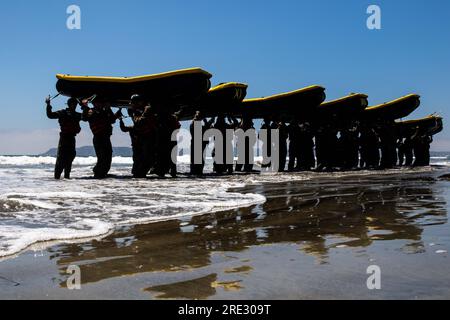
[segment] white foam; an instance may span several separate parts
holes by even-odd
[[[13,200],[17,202],[22,204],[29,205],[39,208],[46,209],[57,209],[61,207],[58,205],[41,201],[32,200],[28,200],[16,199],[12,198],[9,200]]]
[[[55,165],[56,161],[56,157],[31,156],[0,156],[0,165],[7,166],[28,166],[51,165]],[[76,166],[80,166],[95,165],[97,161],[97,157],[76,157],[73,163]],[[132,164],[133,162],[132,157],[126,157],[116,156],[118,157],[113,157],[112,162],[114,164]]]
[[[22,193],[18,192],[14,192],[2,194],[2,198],[14,199],[18,197],[23,198],[25,197],[28,198],[46,199],[53,198],[60,198],[64,199],[77,198],[83,199],[90,198],[95,198],[102,197],[102,194],[97,194],[84,192],[68,191],[56,191],[54,192],[24,192]]]
[[[26,228],[18,226],[4,226],[0,225],[0,233],[1,237],[0,248],[0,257],[10,256],[19,252],[27,248],[31,245],[39,242],[54,241],[65,241],[84,238],[94,237],[107,234],[111,229],[112,225],[96,220],[83,220],[78,222],[78,224],[68,228]],[[88,228],[86,229],[79,229],[81,228]]]
[[[30,156],[0,156],[0,165],[9,166],[27,166],[50,165],[55,165],[56,161],[56,157]],[[86,166],[95,165],[97,161],[97,157],[76,157],[73,163],[74,166]],[[117,156],[112,158],[112,164],[121,165],[132,165],[134,160],[130,157]],[[184,155],[177,158],[178,164],[190,164],[190,155]]]
[[[0,206],[0,256],[10,256],[38,242],[59,241],[70,241],[82,238],[100,237],[120,225],[144,224],[164,220],[176,219],[263,203],[266,198],[256,194],[243,194],[235,192],[227,192],[228,188],[241,187],[245,184],[239,177],[194,179],[189,178],[160,180],[138,179],[109,179],[102,181],[76,178],[92,176],[91,167],[85,165],[73,169],[74,180],[52,180],[52,164],[23,168],[0,167],[1,182],[0,187],[0,200],[6,205]],[[112,168],[112,174],[125,176],[129,174],[129,166],[116,166]],[[11,205],[8,201],[25,205]],[[6,215],[1,214],[1,210],[5,210]]]
[[[0,165],[20,165],[24,166],[31,165],[38,165],[55,164],[56,160],[54,157],[41,157],[21,156],[0,156]]]
[[[19,166],[51,165],[54,165],[56,161],[56,157],[42,156],[0,156],[0,165]],[[74,165],[95,165],[97,158],[95,157],[77,157],[74,161]],[[114,164],[132,164],[133,161],[131,157],[127,157],[115,156],[112,162]],[[181,156],[178,156],[177,160],[179,164],[190,164],[190,154],[186,154]],[[447,160],[449,156],[435,156],[431,158],[432,162]],[[261,163],[264,159],[260,156],[254,158],[256,163]],[[208,162],[209,161],[213,160],[209,157],[207,157]],[[450,160],[443,162],[450,162]]]
[[[431,164],[433,165],[440,166],[450,166],[450,161],[433,161]]]

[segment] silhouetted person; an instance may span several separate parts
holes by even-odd
[[[176,160],[178,153],[176,150],[174,153],[174,159],[172,159],[172,152],[177,146],[177,141],[172,141],[172,136],[173,132],[181,127],[181,126],[176,115],[172,114],[163,106],[159,106],[156,117],[157,125],[156,163],[155,168],[155,172],[158,176],[163,177],[169,172],[172,177],[176,177],[177,173],[176,164],[177,164]]]
[[[65,179],[70,179],[70,175],[72,166],[72,163],[76,156],[76,142],[75,137],[81,130],[80,124],[81,118],[81,114],[75,111],[79,102],[74,98],[70,98],[67,102],[68,108],[54,112],[52,110],[51,102],[50,98],[46,98],[46,114],[49,119],[58,119],[60,126],[60,137],[58,147],[56,163],[54,173],[55,179],[60,179],[63,171]]]
[[[405,160],[404,165],[407,166],[411,166],[413,163],[414,158],[413,153],[413,145],[412,140],[410,136],[406,136],[404,140],[402,146],[404,156]]]
[[[209,141],[203,141],[204,134],[207,130],[211,128],[213,123],[215,119],[213,118],[208,121],[204,118],[200,111],[197,111],[192,122],[190,126],[191,140],[191,146],[190,144],[191,152],[191,156],[190,160],[191,160],[190,170],[191,174],[196,175],[202,175],[204,170],[205,162],[205,155],[204,153]],[[201,163],[195,163],[195,159],[194,155],[196,147],[196,143],[201,143],[200,148],[197,148],[202,151],[201,158]],[[201,126],[200,137],[196,137],[194,133],[194,125],[197,121]]]
[[[83,111],[82,116],[82,120],[88,122],[93,135],[93,143],[97,159],[97,163],[93,169],[95,179],[101,179],[106,178],[111,167],[113,151],[111,141],[111,137],[113,130],[113,125],[118,117],[112,111],[109,103],[96,100],[93,101],[94,108],[88,108],[88,101],[82,101],[81,106]]]
[[[129,133],[131,141],[132,151],[133,163],[132,174],[134,175],[136,168],[135,168],[139,161],[137,157],[138,153],[139,153],[138,148],[138,144],[137,135],[134,128],[134,120],[135,116],[141,115],[140,114],[138,110],[134,111],[131,109],[127,109],[128,113],[128,115],[132,120],[133,121],[133,125],[131,126],[127,126],[124,122],[122,117],[120,117],[120,127],[121,131],[125,133]],[[120,115],[122,115],[121,112]]]
[[[396,135],[395,130],[394,123],[386,122],[379,126],[377,132],[380,138],[381,154],[380,168],[385,169],[393,168],[397,162],[396,145]]]
[[[295,119],[290,122],[287,128],[289,141],[289,154],[288,171],[295,171],[300,169],[300,129],[298,121]]]
[[[336,129],[329,125],[321,125],[317,131],[316,136],[316,154],[318,159],[317,170],[320,171],[324,170],[331,171],[336,165],[338,161],[337,151],[338,147],[338,140],[337,136]]]
[[[287,157],[288,147],[287,149],[288,130],[287,126],[284,120],[282,119],[278,120],[274,125],[274,129],[275,127],[278,131],[279,137],[278,149],[279,147],[279,167],[278,171],[280,172],[284,172],[285,170]]]
[[[173,136],[174,140],[172,140],[172,135],[173,135],[175,131],[179,130],[181,127],[181,123],[180,123],[177,114],[173,114],[169,116],[169,118],[168,125],[171,131],[170,133],[171,137],[169,144],[170,146],[167,156],[170,157],[169,169],[169,173],[172,177],[176,177],[177,173],[177,162],[178,150],[177,145],[178,147],[178,141]]]
[[[421,132],[421,131],[418,127],[416,131],[412,138],[412,142],[415,159],[413,165],[414,166],[428,166],[430,163],[430,145],[432,142],[432,137],[426,134]]]
[[[299,137],[300,159],[300,165],[299,170],[310,170],[316,166],[316,160],[314,157],[314,137],[311,126],[309,122],[304,122],[299,124],[300,130]]]
[[[218,163],[216,157],[218,152],[216,144],[214,147],[213,153],[212,155],[214,159],[214,172],[220,174],[224,174],[226,171],[229,175],[233,173],[233,160],[231,163],[227,163],[228,156],[232,159],[234,158],[233,151],[233,142],[232,138],[227,138],[226,131],[229,130],[234,130],[238,125],[237,119],[232,118],[228,117],[228,124],[225,120],[225,116],[219,115],[213,127],[221,132],[223,138],[222,153],[223,158],[222,163]],[[231,150],[231,155],[228,154],[227,149]]]
[[[265,152],[263,152],[263,157],[262,168],[267,168],[271,167],[271,163],[270,159],[272,154],[272,140],[271,129],[272,129],[270,117],[265,117],[263,120],[261,127],[261,130],[266,130],[266,134],[265,139],[263,146]],[[261,134],[259,137],[260,140],[263,140]]]
[[[380,158],[379,143],[379,139],[377,134],[373,128],[367,124],[364,124],[361,128],[360,143],[361,161],[361,165],[360,163],[361,168],[369,169],[373,169],[379,167]]]
[[[359,133],[357,124],[353,123],[350,127],[342,129],[340,133],[341,157],[341,164],[340,164],[343,169],[348,170],[354,169],[358,167],[359,157]]]
[[[317,129],[315,135],[315,149],[317,164],[317,170],[322,170],[326,165],[326,135],[325,131],[327,129],[322,125],[320,125]]]
[[[250,138],[246,136],[242,147],[242,141],[237,141],[238,146],[237,150],[238,154],[238,162],[236,165],[236,171],[253,172],[253,159],[250,159],[250,151],[255,147],[250,142]],[[254,125],[252,120],[250,117],[244,116],[241,121],[237,128],[243,130],[244,133],[249,133],[254,135],[253,141],[256,141],[256,135]],[[245,149],[243,153],[241,149],[243,146]]]
[[[422,141],[424,145],[424,164],[425,166],[429,166],[430,164],[430,158],[431,158],[430,154],[430,150],[431,144],[433,141],[433,137],[429,135],[423,135],[422,138],[423,139]]]
[[[141,95],[133,95],[130,104],[135,114],[133,118],[133,129],[136,139],[135,155],[134,158],[138,162],[134,164],[134,169],[133,176],[136,178],[144,178],[150,170],[155,165],[155,156],[156,136],[157,132],[156,127],[156,119],[151,108]]]
[[[405,162],[405,156],[404,139],[403,137],[399,137],[397,140],[397,145],[396,143],[397,149],[397,154],[398,162],[397,162],[399,166],[403,166]]]

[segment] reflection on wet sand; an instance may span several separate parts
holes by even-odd
[[[429,225],[447,223],[446,203],[434,179],[430,176],[417,174],[404,177],[394,176],[358,176],[343,178],[323,178],[310,181],[246,186],[241,192],[261,193],[268,198],[265,204],[218,214],[193,217],[187,225],[179,221],[171,221],[121,228],[105,239],[81,244],[60,245],[52,248],[52,256],[60,267],[60,286],[65,286],[67,265],[77,264],[82,269],[82,283],[93,283],[109,278],[151,272],[166,272],[189,271],[211,265],[211,257],[214,252],[240,252],[251,246],[279,243],[295,243],[304,254],[313,255],[319,263],[327,263],[330,249],[338,247],[350,247],[367,248],[377,241],[404,240],[408,243],[399,249],[406,253],[419,253],[423,245],[421,238],[423,228]],[[159,293],[158,298],[206,298],[214,295],[217,287],[238,291],[241,287],[239,282],[219,282],[217,273],[191,280],[151,287],[144,290]],[[251,263],[244,263],[240,268],[224,270],[223,274],[249,275],[252,271]]]
[[[151,287],[143,290],[149,292],[155,292],[159,294],[155,298],[172,299],[180,298],[191,299],[205,299],[215,294],[216,290],[211,284],[216,282],[217,278],[217,274],[212,274],[207,276],[187,281],[179,282],[178,283]]]

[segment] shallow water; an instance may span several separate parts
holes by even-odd
[[[75,161],[72,180],[54,181],[52,175],[54,159],[46,157],[32,159],[24,157],[14,159],[3,157],[0,161],[0,178],[2,182],[0,189],[0,257],[16,253],[34,243],[49,240],[67,240],[79,238],[99,236],[108,233],[117,225],[145,223],[190,216],[260,203],[266,200],[260,195],[227,192],[227,188],[241,186],[242,182],[236,179],[189,179],[185,177],[164,180],[150,179],[130,179],[129,174],[129,166],[125,165],[130,159],[116,158],[111,173],[118,177],[99,181],[90,179],[92,165],[96,160],[92,158],[80,158]]]
[[[242,187],[249,185],[275,182],[306,181],[328,174],[281,174],[243,175],[228,177],[210,177],[199,179],[182,176],[176,179],[130,179],[129,172],[130,158],[115,157],[111,173],[117,177],[100,181],[89,179],[96,158],[77,158],[74,163],[73,180],[55,181],[51,178],[55,159],[51,157],[0,157],[0,178],[2,182],[0,189],[0,257],[14,254],[37,242],[53,240],[68,240],[105,235],[119,225],[132,225],[192,216],[265,203],[266,198],[259,192],[229,192],[230,188]],[[180,157],[179,170],[187,173],[187,157]],[[359,176],[378,175],[378,172],[358,172]],[[333,176],[346,175],[337,173]],[[211,171],[210,165],[207,170]]]

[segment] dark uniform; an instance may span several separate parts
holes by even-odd
[[[205,163],[204,154],[206,148],[209,142],[203,140],[204,134],[207,130],[211,128],[214,118],[209,121],[203,118],[203,124],[200,116],[196,116],[193,120],[190,126],[191,140],[191,145],[190,170],[191,174],[196,175],[202,175],[203,173]],[[201,141],[201,148],[202,154],[201,159],[201,163],[195,163],[195,149],[197,141]],[[196,137],[194,131],[194,125],[197,120],[201,126],[201,137]]]
[[[378,130],[378,134],[380,138],[381,152],[381,159],[380,164],[381,168],[393,168],[397,162],[396,145],[396,136],[394,126],[393,124],[386,124],[381,126],[380,126]]]
[[[425,136],[422,136],[422,140],[424,153],[424,160],[423,164],[426,166],[429,166],[430,164],[430,158],[431,158],[430,154],[430,150],[431,144],[433,141],[433,140],[432,136],[427,135],[423,135]]]
[[[299,170],[310,170],[315,167],[314,146],[313,135],[309,123],[306,122],[299,125],[300,130],[298,139],[299,147],[300,159]]]
[[[411,166],[413,163],[414,158],[413,153],[413,146],[411,138],[409,136],[405,138],[402,145],[403,152],[405,160],[404,165],[407,166]]]
[[[264,143],[263,147],[265,150],[265,152],[263,152],[263,162],[261,167],[263,168],[267,168],[271,167],[271,161],[270,161],[272,149],[272,142],[271,129],[272,129],[270,120],[267,118],[265,118],[262,125],[261,126],[261,130],[266,130],[266,134]],[[259,139],[262,140],[262,136],[260,134]]]
[[[359,157],[359,136],[358,138],[359,133],[356,127],[351,128],[347,128],[341,131],[340,141],[341,149],[341,161],[340,166],[344,169],[354,169],[358,167]]]
[[[212,128],[219,130],[221,132],[223,139],[222,153],[223,159],[222,159],[222,164],[216,162],[216,151],[217,147],[215,145],[212,155],[214,159],[214,172],[219,173],[217,174],[222,174],[226,172],[229,174],[233,174],[233,163],[227,163],[227,159],[229,155],[227,153],[227,149],[231,150],[233,157],[233,140],[227,139],[226,130],[233,130],[238,126],[238,122],[234,119],[231,119],[232,124],[228,124],[223,116],[219,116]]]
[[[360,167],[367,169],[372,168],[376,168],[379,166],[380,158],[379,143],[379,139],[377,134],[373,128],[369,127],[361,127],[360,145],[361,159]]]
[[[137,136],[135,131],[134,126],[126,126],[121,117],[120,122],[120,127],[121,131],[125,133],[129,133],[131,140],[133,163],[132,174],[134,175],[135,171],[135,167],[138,162],[137,157]],[[134,125],[134,118],[135,114],[137,117],[137,113],[130,109],[128,109],[128,113],[132,120]]]
[[[155,151],[157,127],[156,126],[156,119],[151,108],[148,106],[144,108],[143,113],[137,114],[133,117],[133,132],[135,136],[135,143],[136,143],[134,159],[138,162],[134,164],[134,169],[133,176],[136,178],[144,178],[150,170],[155,164]]]
[[[316,134],[316,144],[317,166],[317,170],[331,170],[338,162],[336,153],[338,146],[338,141],[337,137],[336,132],[331,126],[321,126]]]
[[[317,170],[321,170],[326,167],[326,143],[327,145],[325,129],[326,130],[327,129],[323,126],[319,126],[316,132],[315,137],[315,149],[317,164]]]
[[[287,145],[288,133],[288,129],[284,121],[280,121],[276,123],[276,128],[279,132],[279,146],[278,144],[279,150],[279,172],[285,172],[287,153]]]
[[[46,114],[49,119],[58,119],[60,126],[60,137],[58,146],[57,157],[54,173],[55,179],[60,179],[62,173],[64,170],[64,177],[69,180],[72,166],[72,163],[76,156],[76,142],[75,137],[81,130],[80,124],[81,118],[81,114],[75,111],[77,100],[69,100],[68,104],[74,104],[75,108],[71,109],[69,108],[54,112],[52,110],[49,99],[47,102]]]
[[[236,171],[253,172],[253,159],[250,159],[250,151],[254,146],[250,144],[250,138],[245,136],[244,147],[245,149],[244,154],[239,153],[242,151],[238,147],[238,162],[236,165]],[[241,123],[237,129],[242,129],[245,134],[248,130],[252,130],[253,134],[255,132],[254,130],[253,121],[249,118],[243,118]],[[242,147],[241,145],[242,141],[238,141],[239,146]],[[254,138],[256,141],[256,134]]]
[[[172,151],[177,145],[177,141],[172,141],[172,136],[173,132],[181,127],[181,125],[175,115],[171,114],[163,113],[158,114],[156,119],[157,123],[157,144],[155,173],[161,177],[168,173],[170,173],[172,177],[175,177],[177,173],[176,164],[172,159]]]
[[[399,137],[397,140],[397,145],[396,143],[397,151],[397,163],[399,166],[403,166],[405,161],[404,144],[404,139],[403,137]]]
[[[101,179],[106,178],[111,167],[113,151],[111,141],[111,137],[113,130],[113,125],[116,121],[117,117],[109,107],[100,106],[92,108],[84,107],[83,108],[82,120],[88,122],[93,135],[93,143],[97,158],[97,163],[93,169],[95,179]]]
[[[300,170],[300,129],[299,125],[297,121],[292,121],[287,127],[289,142],[290,140],[289,147],[289,154],[288,171]]]
[[[426,134],[417,133],[413,136],[412,141],[413,148],[415,159],[413,165],[414,166],[428,166],[430,163],[430,144],[431,144],[433,140],[431,136],[426,135]]]

